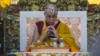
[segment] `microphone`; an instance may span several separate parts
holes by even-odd
[[[48,37],[51,38],[56,38],[54,33],[55,32],[49,31],[49,33]]]

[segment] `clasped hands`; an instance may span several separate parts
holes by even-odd
[[[54,26],[50,25],[51,26],[48,26],[44,32],[44,33],[42,37],[40,37],[40,41],[43,41],[44,40],[49,36],[50,32],[53,32],[55,37],[58,38],[58,36],[56,32],[56,28],[55,30]]]

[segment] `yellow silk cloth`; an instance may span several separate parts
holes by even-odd
[[[73,38],[67,25],[61,22],[60,22],[56,30],[57,33],[59,38],[64,38],[64,40],[65,46],[69,46],[70,49],[72,49],[70,50],[74,52],[79,51],[80,47],[79,49],[79,45],[78,47],[74,40],[74,38]],[[40,37],[42,37],[43,36],[45,31],[47,27],[46,26],[46,22],[44,20],[44,23]],[[48,38],[45,42],[44,40],[44,43],[50,43],[50,40]]]
[[[5,8],[11,4],[11,0],[0,0],[0,7],[2,7],[4,9]]]

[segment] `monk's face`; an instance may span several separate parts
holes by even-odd
[[[57,6],[53,4],[48,4],[45,8],[45,12],[44,13],[46,21],[49,25],[54,25],[55,21],[56,23],[58,11],[57,9]]]
[[[54,24],[57,19],[57,14],[49,13],[45,13],[46,22],[51,25],[55,25]]]

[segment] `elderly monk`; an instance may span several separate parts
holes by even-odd
[[[64,40],[64,44],[68,46],[70,48],[71,52],[72,52],[76,51],[74,52],[79,51],[80,48],[79,47],[75,42],[75,41],[71,34],[68,26],[64,23],[63,23],[58,19],[57,18],[58,13],[57,6],[53,4],[48,4],[45,8],[44,14],[45,18],[45,20],[43,21],[36,22],[34,29],[35,28],[34,32],[35,30],[34,37],[32,40],[33,44],[34,43],[38,41],[44,43],[50,43],[50,39],[47,37],[49,36],[48,32],[53,32],[54,36],[58,39],[59,38],[63,38]]]

